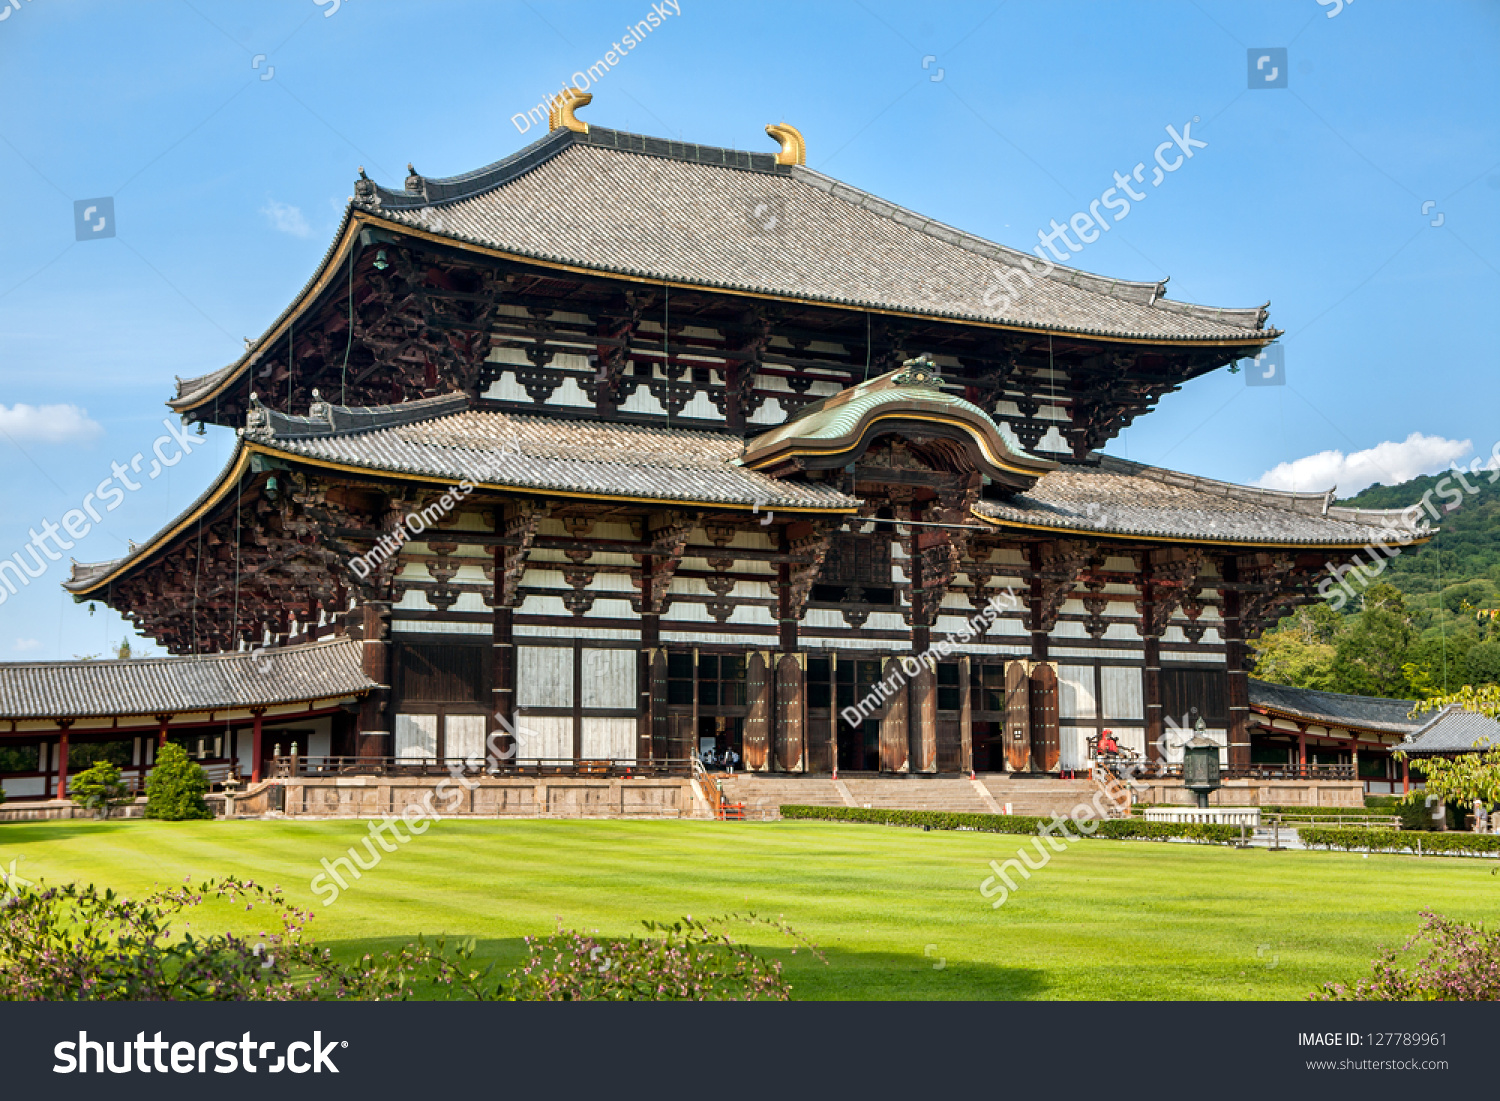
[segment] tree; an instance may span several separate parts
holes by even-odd
[[[1404,668],[1415,637],[1403,596],[1393,585],[1381,582],[1372,586],[1364,594],[1363,609],[1354,623],[1339,637],[1332,666],[1336,690],[1344,693],[1387,698],[1405,698],[1411,687]]]
[[[1467,674],[1466,681],[1472,685],[1479,685],[1500,683],[1500,642],[1492,641],[1478,642],[1468,650],[1464,660],[1464,666]]]
[[[1298,608],[1252,644],[1257,657],[1254,675],[1260,679],[1293,687],[1326,690],[1333,689],[1332,665],[1335,655],[1335,641],[1345,619],[1324,602]]]
[[[1425,782],[1425,795],[1468,806],[1477,800],[1487,807],[1500,803],[1500,746],[1490,746],[1483,752],[1464,752],[1450,758],[1436,757],[1410,758],[1411,768],[1423,775]]]
[[[149,775],[146,784],[147,800],[144,817],[165,820],[207,819],[214,817],[204,798],[208,788],[208,781],[201,766],[189,758],[181,746],[169,743],[158,750],[155,767]]]
[[[70,778],[68,785],[70,798],[77,804],[95,812],[99,818],[108,818],[112,808],[131,801],[119,768],[111,762],[101,761]]]

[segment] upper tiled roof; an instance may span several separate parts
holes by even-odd
[[[975,514],[1001,525],[1050,528],[1107,535],[1179,539],[1208,542],[1361,546],[1376,537],[1398,531],[1419,537],[1428,534],[1415,526],[1409,512],[1347,509],[1331,505],[1333,494],[1301,494],[1239,486],[1143,465],[1101,455],[1097,466],[1068,466],[1043,476],[1030,491],[1002,501],[980,501]]]
[[[1154,341],[1205,340],[1260,342],[1276,334],[1265,325],[1265,308],[1221,309],[1168,301],[1162,283],[1114,280],[1059,266],[1022,292],[1019,265],[1042,266],[1036,256],[965,233],[801,166],[778,166],[767,156],[675,143],[594,127],[585,134],[561,129],[489,169],[446,180],[413,177],[410,191],[365,187],[356,205],[406,225],[535,259],[622,275],[931,316]],[[984,302],[998,264],[1011,274],[1013,305],[1001,308]]]
[[[1433,715],[1398,747],[1411,756],[1428,756],[1480,750],[1500,744],[1500,723],[1486,716],[1452,704]]]
[[[210,656],[114,660],[0,663],[0,719],[50,719],[196,712],[323,700],[365,693],[380,686],[361,672],[361,642],[349,639],[334,639],[294,647]]]
[[[1334,727],[1379,732],[1407,734],[1420,728],[1426,720],[1422,717],[1412,718],[1413,701],[1368,697],[1290,687],[1249,678],[1249,697],[1252,708],[1262,708],[1288,716]]]

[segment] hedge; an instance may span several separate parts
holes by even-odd
[[[1297,832],[1302,843],[1312,848],[1398,852],[1416,852],[1419,844],[1423,854],[1444,855],[1480,855],[1500,853],[1500,835],[1451,832],[1403,831],[1357,827],[1302,827]]]
[[[1028,835],[1036,834],[1051,819],[1031,816],[954,812],[814,806],[785,804],[780,809],[782,819],[821,820]],[[1158,840],[1184,839],[1214,843],[1225,843],[1240,840],[1241,827],[1228,825],[1191,823],[1147,822],[1134,819],[1099,820],[1093,837],[1117,839]]]

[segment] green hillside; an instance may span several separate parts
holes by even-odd
[[[1387,562],[1360,597],[1336,612],[1325,603],[1298,610],[1257,642],[1257,677],[1288,685],[1359,694],[1412,698],[1444,693],[1466,684],[1500,683],[1500,517],[1500,478],[1493,485],[1490,472],[1464,476],[1472,493],[1451,473],[1420,477],[1396,486],[1374,486],[1339,503],[1362,508],[1400,509],[1428,500],[1443,514],[1436,537],[1425,545],[1407,548]]]

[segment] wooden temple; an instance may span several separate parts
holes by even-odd
[[[1294,494],[1235,486],[1109,457],[1102,449],[1162,397],[1273,342],[1265,307],[1220,310],[1170,300],[1162,283],[1131,283],[1062,268],[1020,280],[1027,254],[966,234],[809,169],[785,127],[774,155],[706,147],[591,127],[565,110],[547,137],[493,165],[450,179],[411,173],[397,189],[360,177],[337,238],[304,290],[235,363],[177,385],[173,411],[239,433],[230,463],[189,510],[123,559],[75,567],[68,590],[114,609],[187,663],[211,654],[286,653],[340,639],[357,646],[365,690],[321,744],[331,758],[392,761],[483,759],[503,743],[512,761],[683,767],[697,750],[733,748],[752,772],[1052,773],[1085,767],[1089,740],[1106,727],[1135,752],[1159,758],[1167,732],[1202,718],[1233,768],[1252,764],[1247,644],[1373,539],[1423,539],[1408,515],[1337,508],[1330,493]],[[0,741],[55,738],[0,715]],[[998,272],[1025,290],[996,308],[985,304]]]

